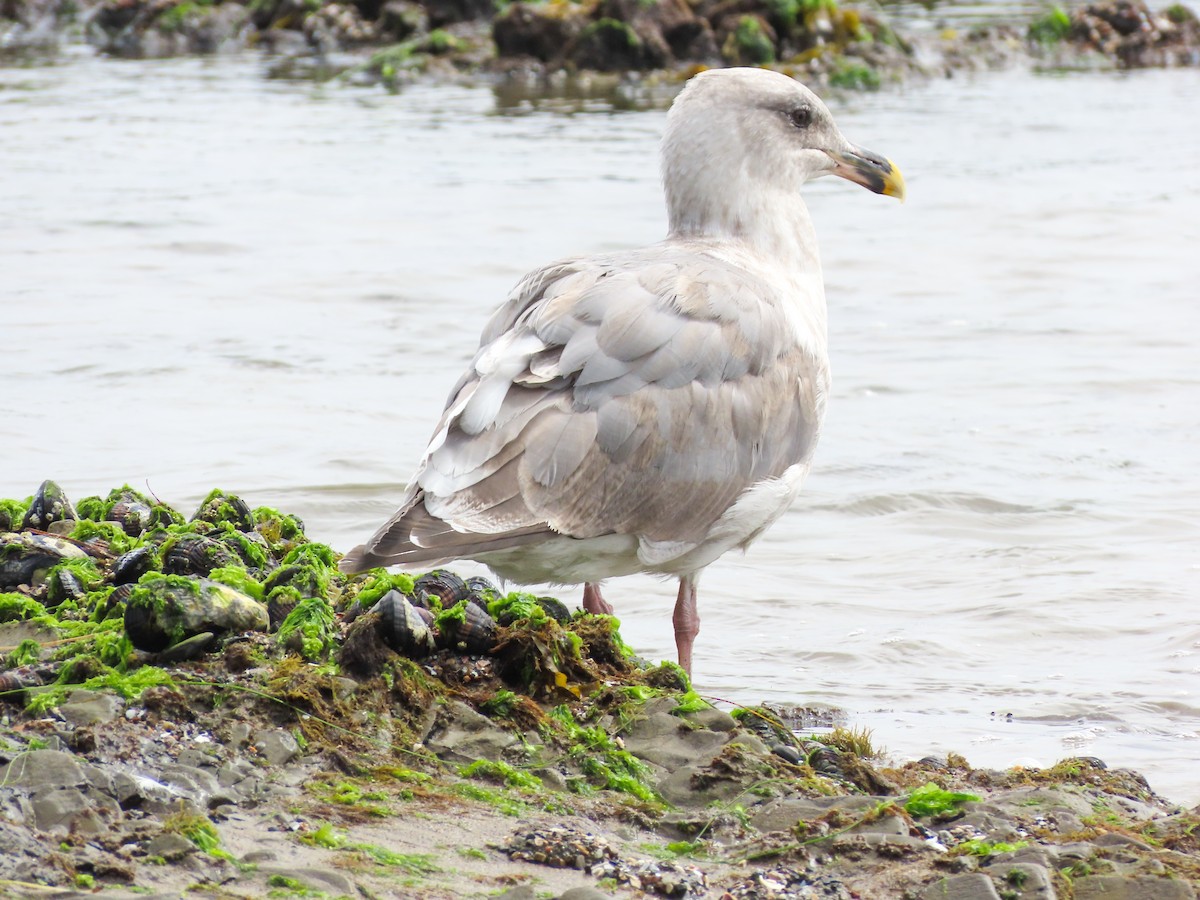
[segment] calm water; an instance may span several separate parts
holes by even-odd
[[[904,207],[837,180],[816,183],[808,195],[825,254],[836,387],[817,464],[802,500],[750,554],[719,560],[702,581],[696,688],[719,698],[838,707],[900,758],[957,750],[979,765],[1042,764],[1080,753],[1145,771],[1155,788],[1179,801],[1200,801],[1200,448],[1200,72],[1050,76],[1010,72],[831,101],[849,138],[890,156],[906,171],[911,199]],[[0,496],[24,496],[50,476],[78,497],[129,482],[187,510],[213,485],[301,514],[314,537],[346,550],[390,513],[488,313],[525,270],[560,255],[631,247],[660,238],[664,225],[655,160],[662,111],[613,112],[607,104],[500,104],[492,89],[424,85],[400,93],[264,81],[256,58],[119,63],[79,57],[55,66],[0,70],[0,380]],[[672,657],[672,585],[632,577],[609,586],[629,641],[652,659]]]

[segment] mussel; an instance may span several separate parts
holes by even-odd
[[[461,606],[462,616],[441,616],[438,644],[444,648],[463,651],[473,654],[482,654],[488,652],[495,644],[497,624],[488,612],[475,603],[467,602]]]
[[[192,516],[192,521],[200,520],[215,524],[229,522],[240,532],[253,532],[255,525],[254,516],[248,505],[238,496],[215,489],[203,500],[196,513]]]
[[[121,585],[134,583],[144,575],[153,569],[155,564],[155,555],[151,547],[142,544],[117,558],[113,563],[111,569],[111,580],[114,585]]]
[[[206,632],[218,635],[229,632],[266,631],[269,623],[267,609],[263,604],[229,586],[210,580],[151,574],[144,577],[132,591],[126,602],[124,617],[126,633],[136,648],[157,653],[171,645]]]
[[[133,491],[121,491],[108,506],[105,518],[120,525],[127,535],[134,537],[140,536],[150,526],[153,509],[151,505],[145,502]]]
[[[181,534],[167,542],[164,546],[162,557],[163,572],[169,574],[206,576],[215,568],[239,563],[239,557],[225,544],[217,540],[201,535],[189,534]]]
[[[53,481],[47,479],[39,487],[35,493],[21,524],[21,530],[36,529],[46,531],[53,522],[79,519],[75,509],[59,485]]]
[[[0,590],[7,590],[22,585],[34,585],[44,578],[49,569],[65,559],[84,558],[88,555],[72,542],[54,536],[26,532],[19,534],[0,534]]]
[[[417,578],[414,583],[414,602],[418,605],[430,608],[430,598],[436,598],[442,608],[448,608],[469,597],[471,592],[465,581],[453,573],[445,570],[433,570]]]
[[[415,658],[423,657],[434,651],[436,646],[432,623],[432,616],[428,611],[413,605],[397,589],[387,592],[370,610],[380,614],[380,632],[384,641],[396,651]]]

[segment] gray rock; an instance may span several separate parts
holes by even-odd
[[[886,816],[851,827],[849,833],[855,834],[909,835],[908,825],[900,816]]]
[[[0,767],[0,783],[10,787],[23,787],[33,789],[78,787],[88,782],[83,766],[72,753],[54,750],[41,749],[20,754],[8,764]]]
[[[998,888],[1013,900],[1056,900],[1056,893],[1053,888],[1050,872],[1046,867],[1030,863],[1012,863],[1005,865],[988,867],[988,872],[994,879]]]
[[[658,711],[636,721],[622,736],[626,750],[639,758],[656,764],[670,770],[689,763],[708,762],[728,740],[728,733],[690,728],[682,719],[667,712]]]
[[[751,825],[761,832],[790,831],[798,821],[810,821],[825,813],[828,807],[806,798],[785,798],[767,804],[751,816]]]
[[[59,714],[71,725],[78,728],[109,722],[118,718],[124,710],[124,701],[116,695],[99,693],[91,691],[77,690],[70,694],[67,702],[58,707]]]
[[[1115,832],[1110,832],[1099,835],[1092,840],[1093,844],[1099,847],[1112,848],[1130,848],[1143,851],[1152,851],[1153,849],[1150,845],[1132,836]]]
[[[536,895],[532,887],[525,885],[521,885],[509,889],[503,893],[496,896],[494,900],[535,900]]]
[[[611,895],[605,893],[593,887],[585,885],[568,889],[559,896],[558,900],[611,900]]]
[[[168,861],[177,861],[195,852],[197,848],[192,842],[185,837],[176,833],[167,832],[158,835],[148,841],[144,847],[148,855],[162,858]]]
[[[991,880],[985,874],[971,873],[944,878],[927,886],[921,895],[921,900],[1001,900]]]
[[[211,797],[219,792],[219,785],[214,774],[208,771],[191,766],[175,763],[164,766],[159,776],[162,783],[173,789],[180,795],[188,798],[201,807],[206,807]]]
[[[98,810],[100,802],[105,804],[110,814],[115,814],[117,810],[115,802],[106,797],[98,798],[99,803],[94,801],[78,788],[69,787],[37,791],[30,801],[34,818],[33,827],[41,831],[57,833],[79,832],[86,834],[96,834],[105,830],[106,825]]]
[[[353,881],[345,875],[334,870],[318,868],[297,868],[286,866],[264,865],[259,864],[257,874],[266,876],[279,875],[296,880],[308,890],[331,893],[335,896],[356,896],[358,892]]]
[[[254,747],[266,762],[273,767],[286,765],[299,756],[300,751],[299,746],[294,736],[287,730],[276,728],[261,731],[255,735]]]
[[[709,730],[723,732],[729,732],[735,730],[738,726],[738,722],[727,712],[714,708],[708,708],[695,712],[682,714],[681,717],[685,720]]]
[[[515,735],[497,726],[489,719],[460,701],[450,701],[439,712],[430,731],[422,741],[428,749],[444,760],[459,763],[468,763],[483,759],[495,761],[499,759],[503,751],[519,742]]]
[[[1073,881],[1074,900],[1195,900],[1196,894],[1190,886],[1181,880],[1151,876],[1130,877],[1113,875],[1079,877]]]

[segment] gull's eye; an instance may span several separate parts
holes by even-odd
[[[798,128],[806,128],[811,124],[813,116],[812,108],[806,106],[802,106],[794,109],[789,113],[789,119],[792,125]]]

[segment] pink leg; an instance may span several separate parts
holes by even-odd
[[[593,614],[599,614],[612,615],[614,611],[613,607],[601,595],[599,583],[586,583],[584,588],[583,601],[583,607],[586,612]]]
[[[673,619],[679,664],[691,677],[692,651],[695,637],[699,632],[699,618],[697,610],[697,588],[695,575],[681,578],[677,600],[674,610]]]

